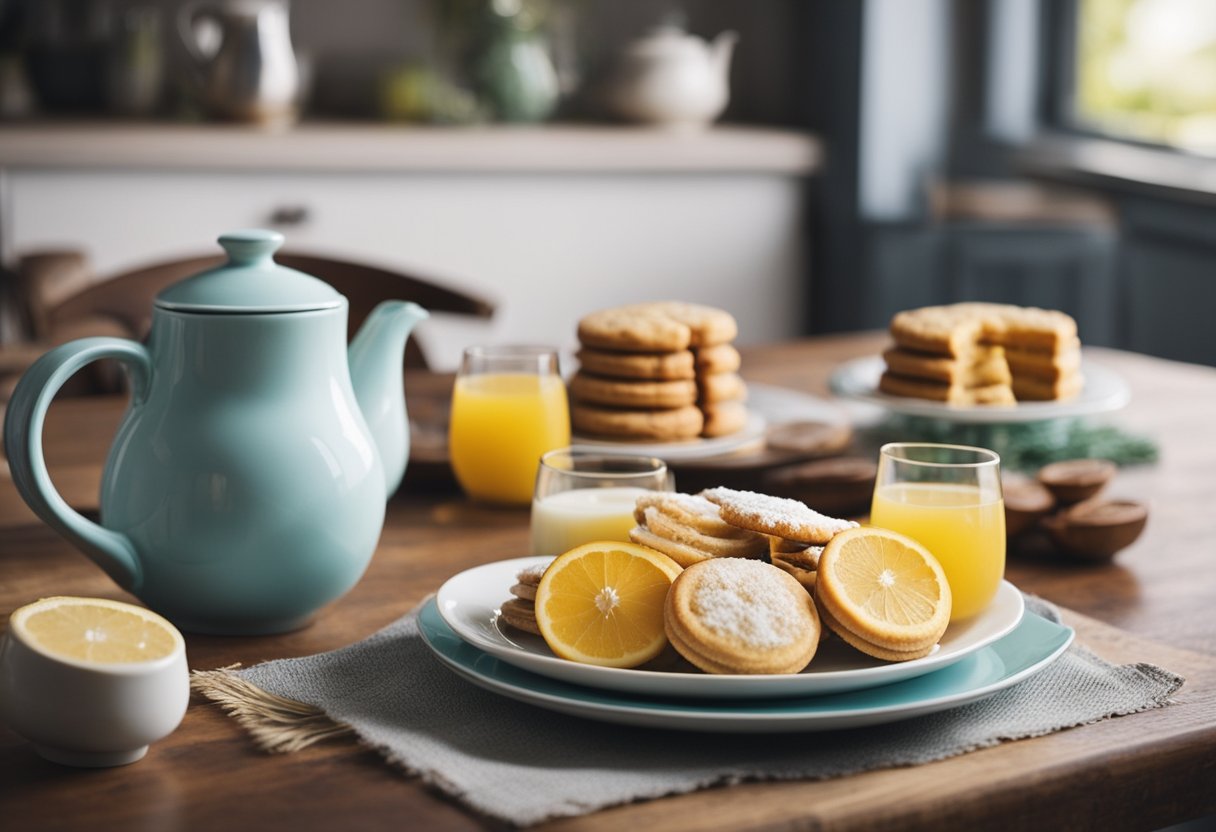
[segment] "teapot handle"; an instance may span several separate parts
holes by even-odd
[[[127,370],[131,381],[133,406],[145,400],[152,372],[150,356],[146,348],[137,342],[111,337],[89,337],[63,344],[40,357],[22,376],[14,390],[5,415],[4,444],[14,484],[25,501],[42,520],[83,551],[123,588],[137,593],[142,583],[142,568],[133,545],[127,536],[105,528],[89,520],[71,508],[51,483],[42,448],[43,427],[46,413],[55,394],[72,375],[93,361],[110,358],[120,361]]]

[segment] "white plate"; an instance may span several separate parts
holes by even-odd
[[[749,409],[747,422],[741,430],[733,434],[712,438],[700,438],[675,442],[628,442],[600,439],[576,435],[571,436],[571,444],[574,449],[590,449],[626,454],[654,456],[670,461],[706,458],[726,454],[744,447],[761,439],[765,433],[766,421],[762,414],[753,409]]]
[[[886,366],[882,356],[867,356],[841,364],[831,375],[831,389],[837,394],[873,404],[900,414],[935,418],[954,422],[999,424],[1042,421],[1055,418],[1088,415],[1120,409],[1130,401],[1129,388],[1120,376],[1110,369],[1083,358],[1081,368],[1085,384],[1077,397],[1066,401],[1026,402],[1011,406],[984,406],[962,407],[922,399],[887,395],[878,390],[879,379]]]
[[[578,686],[529,672],[489,655],[460,639],[442,619],[433,599],[424,605],[417,620],[423,640],[441,662],[465,679],[495,693],[553,711],[608,722],[656,728],[720,732],[752,733],[833,730],[886,723],[958,707],[990,696],[1044,670],[1068,648],[1075,632],[1029,612],[1010,634],[941,670],[897,683],[833,695],[773,699],[699,700],[626,694]]]
[[[572,436],[572,445],[629,454],[650,455],[673,461],[701,459],[731,453],[759,440],[764,434],[767,427],[798,421],[816,421],[842,425],[849,421],[846,412],[838,405],[802,391],[758,383],[748,382],[748,402],[749,418],[744,428],[736,434],[708,439],[697,439],[680,442],[625,442],[590,438],[577,435]]]
[[[541,675],[578,685],[629,693],[661,696],[733,699],[823,695],[858,690],[898,682],[947,667],[1004,636],[1017,626],[1025,611],[1021,593],[1008,582],[1002,582],[995,599],[985,612],[969,621],[951,625],[932,655],[908,662],[886,663],[863,655],[834,638],[825,641],[807,669],[797,675],[706,675],[672,655],[663,656],[641,669],[618,669],[582,664],[555,657],[541,638],[514,629],[499,620],[499,605],[510,597],[509,590],[519,569],[550,559],[531,557],[501,561],[467,570],[446,581],[437,594],[438,611],[446,623],[465,642],[510,664]]]

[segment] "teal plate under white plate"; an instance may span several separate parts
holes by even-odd
[[[832,730],[891,722],[945,710],[986,698],[1043,670],[1066,650],[1074,638],[1074,631],[1027,611],[1012,633],[944,669],[902,682],[848,693],[760,700],[698,700],[626,694],[574,685],[528,672],[494,657],[463,641],[444,621],[433,598],[423,606],[417,622],[424,641],[442,663],[476,685],[508,697],[554,711],[609,722],[660,728],[737,733]]]

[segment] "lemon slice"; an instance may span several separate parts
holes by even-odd
[[[950,588],[941,565],[926,548],[914,540],[896,532],[875,527],[861,527],[837,534],[826,546],[820,558],[815,594],[830,616],[853,633],[878,646],[897,651],[919,650],[936,642],[948,626],[952,602]]]
[[[170,622],[149,610],[130,604],[104,599],[51,596],[15,610],[10,620],[11,628],[25,643],[51,657],[89,664],[139,663],[158,660],[170,655],[183,644],[182,636]]]
[[[535,608],[538,627],[551,650],[561,658],[588,664],[612,667],[635,667],[657,656],[666,644],[663,616],[664,604],[671,583],[682,570],[674,560],[650,548],[630,543],[604,541],[585,544],[558,556],[547,569],[536,591]]]

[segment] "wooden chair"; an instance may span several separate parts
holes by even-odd
[[[87,335],[121,335],[142,340],[150,329],[154,298],[165,287],[184,278],[226,262],[223,254],[166,261],[124,272],[80,286],[80,279],[69,255],[55,268],[40,258],[30,272],[19,274],[18,299],[26,308],[24,314],[32,341],[47,347]],[[349,299],[349,332],[352,336],[376,304],[385,299],[412,300],[428,310],[489,319],[496,309],[489,300],[415,276],[361,263],[287,251],[277,252],[275,262],[323,279]],[[75,384],[64,389],[64,394],[115,392],[123,381],[120,371],[103,363]],[[428,369],[424,348],[412,336],[407,345],[405,367]],[[75,291],[64,292],[65,284]]]

